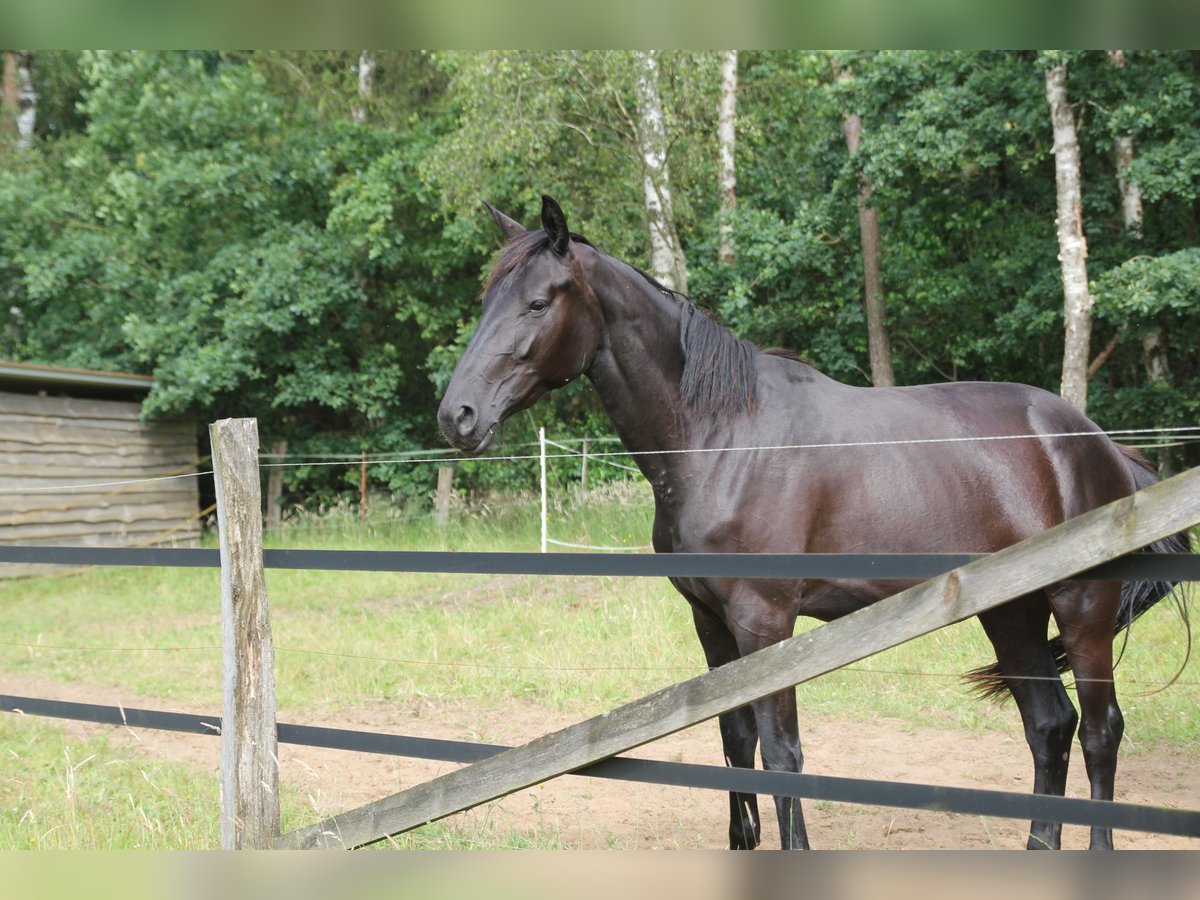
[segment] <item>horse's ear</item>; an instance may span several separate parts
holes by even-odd
[[[527,229],[508,216],[485,201],[482,202],[508,242],[527,233]]]
[[[570,236],[564,214],[557,202],[547,195],[542,195],[542,226],[550,239],[552,248],[557,255],[565,255],[569,246]]]

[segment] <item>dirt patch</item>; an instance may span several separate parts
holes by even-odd
[[[480,832],[480,847],[491,846],[511,833],[545,837],[568,848],[724,848],[728,805],[724,795],[705,790],[652,786],[583,777],[564,777],[459,815],[458,825]],[[911,727],[887,720],[861,721],[801,715],[808,773],[1018,791],[1030,789],[1032,774],[1026,746],[1020,736]],[[1027,823],[944,813],[808,802],[806,816],[813,846],[829,849],[1015,849],[1023,846]],[[403,706],[379,704],[300,717],[283,709],[281,721],[501,744],[519,744],[572,723],[581,717],[517,702],[494,708],[417,701]],[[314,819],[360,805],[456,768],[453,764],[280,745],[282,779],[309,800]],[[1119,800],[1193,809],[1200,808],[1200,767],[1193,752],[1182,758],[1178,747],[1167,746],[1124,755],[1118,777]],[[82,735],[106,731],[113,745],[147,758],[183,762],[200,771],[217,772],[217,741],[208,737],[65,722],[68,733]],[[5,676],[5,691],[32,696],[149,708],[165,708],[159,701],[87,686],[65,685],[27,676]],[[708,722],[634,752],[635,756],[714,765],[722,764],[716,723]],[[1200,849],[1200,840],[1120,831],[1114,839],[1124,849]],[[1088,796],[1081,754],[1076,746],[1068,795]],[[764,847],[778,846],[769,799],[764,798]],[[1064,829],[1064,847],[1085,848],[1087,829],[1070,825]]]

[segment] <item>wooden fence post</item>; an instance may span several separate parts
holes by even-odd
[[[269,530],[278,530],[282,523],[282,508],[281,504],[282,486],[282,468],[277,465],[269,470],[267,481],[266,514],[265,527]],[[289,443],[285,440],[278,440],[271,445],[271,454],[276,463],[284,463]]]
[[[438,470],[437,492],[435,499],[435,522],[439,527],[448,524],[454,470],[452,466],[440,466]]]
[[[279,832],[280,818],[273,641],[271,637],[263,563],[261,500],[258,464],[258,435],[256,419],[223,419],[209,426],[217,499],[221,570],[223,712],[221,735],[221,794],[220,837],[222,849],[270,849]]]

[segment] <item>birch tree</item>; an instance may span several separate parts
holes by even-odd
[[[1059,257],[1064,296],[1065,339],[1060,394],[1080,411],[1086,411],[1087,403],[1092,300],[1089,289],[1086,264],[1087,246],[1083,231],[1080,174],[1080,154],[1075,121],[1069,102],[1067,89],[1068,73],[1066,62],[1061,62],[1045,70],[1046,94],[1052,121],[1055,164]]]
[[[1143,205],[1141,189],[1129,177],[1128,170],[1134,159],[1135,153],[1133,136],[1126,134],[1120,134],[1114,138],[1114,152],[1118,187],[1121,198],[1123,224],[1127,233],[1138,240],[1142,237],[1143,217]],[[1152,382],[1169,380],[1170,370],[1165,338],[1160,326],[1154,325],[1142,337],[1144,365],[1148,380]],[[1123,50],[1111,50],[1108,55],[1112,65],[1123,72],[1126,66],[1126,58]]]
[[[890,340],[886,326],[885,300],[881,270],[881,241],[877,210],[871,204],[874,185],[866,174],[860,176],[856,200],[859,220],[865,295],[865,309],[868,332],[868,344],[872,383],[876,387],[895,386]],[[859,151],[863,125],[861,115],[848,111],[844,116],[844,133],[850,156],[855,158]],[[838,82],[848,83],[854,78],[850,71],[841,67],[835,59],[830,62]]]
[[[34,80],[32,62],[32,54],[28,51],[6,51],[4,55],[3,95],[3,103],[14,115],[17,133],[16,147],[22,150],[28,149],[32,142],[37,112],[37,94],[34,88]]]
[[[352,119],[358,123],[365,123],[367,119],[367,108],[373,97],[376,62],[373,54],[367,50],[362,50],[357,65],[359,103],[352,108]]]
[[[736,167],[735,162],[736,122],[736,107],[738,54],[735,49],[723,54],[721,68],[721,89],[718,118],[719,164],[719,215],[718,234],[719,238],[718,257],[722,263],[731,263],[735,258],[732,217],[736,207]]]
[[[1129,233],[1137,237],[1141,236],[1143,213],[1143,207],[1141,189],[1128,177],[1128,169],[1134,158],[1134,143],[1132,135],[1122,134],[1115,137],[1114,144],[1117,179],[1122,202],[1122,209],[1124,226]],[[1112,65],[1123,72],[1127,63],[1124,50],[1109,50],[1109,58]]]
[[[634,55],[636,70],[635,84],[638,115],[637,139],[643,166],[643,190],[651,248],[650,273],[665,286],[681,293],[687,294],[687,268],[682,248],[676,231],[670,189],[666,129],[659,85],[658,51],[636,51]]]

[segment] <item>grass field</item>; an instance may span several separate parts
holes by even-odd
[[[424,698],[434,702],[486,703],[500,708],[509,699],[582,716],[602,711],[703,670],[686,605],[663,579],[643,579],[298,572],[268,572],[281,719],[321,723],[323,711]],[[128,692],[193,713],[220,711],[219,580],[217,570],[97,568],[72,574],[0,582],[0,673],[43,678],[63,686],[64,700],[73,684]],[[215,780],[181,765],[148,763],[126,752],[116,753],[103,735],[80,739],[59,721],[4,716],[0,718],[0,847],[212,847],[217,841]],[[974,701],[958,676],[993,657],[978,625],[971,620],[798,688],[802,707],[827,716],[896,719],[902,728],[929,725],[970,730],[1013,730],[1013,712]],[[1165,603],[1139,621],[1117,675],[1127,721],[1125,754],[1162,741],[1194,750],[1200,737],[1200,668],[1193,660],[1181,671],[1186,644],[1176,612]],[[352,516],[326,515],[269,537],[267,546],[378,549],[530,550],[538,546],[536,503],[532,500],[454,519],[448,527],[380,515],[363,527]],[[552,514],[552,533],[579,543],[638,547],[648,540],[651,516],[647,494],[638,489],[592,494],[586,504],[570,500]],[[477,846],[478,837],[435,825],[405,839],[405,846]],[[285,795],[285,818],[296,823],[306,815],[302,797]],[[492,836],[500,846],[526,846],[526,836]],[[1165,692],[1145,696],[1178,674],[1180,682]],[[538,846],[555,847],[553,835]]]

